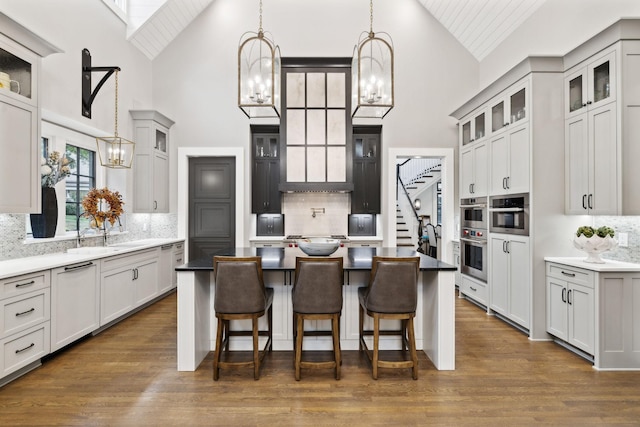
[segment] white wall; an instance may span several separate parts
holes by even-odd
[[[211,147],[241,146],[248,149],[250,140],[249,121],[237,106],[237,52],[239,37],[246,31],[256,31],[258,26],[257,2],[248,0],[216,0],[153,61],[154,108],[176,121],[172,131],[173,142],[180,147],[206,146]],[[457,147],[457,133],[455,122],[448,114],[466,100],[466,96],[477,87],[478,63],[416,0],[395,0],[374,3],[374,30],[388,32],[393,38],[395,50],[395,76],[396,106],[383,121],[383,155],[389,147]],[[361,32],[369,29],[369,4],[364,1],[327,0],[321,1],[273,0],[263,5],[263,28],[272,33],[284,57],[350,57]],[[246,180],[245,193],[245,206],[250,206],[250,180]],[[176,202],[175,179],[171,179],[172,210]],[[250,212],[244,217],[245,235],[249,236]],[[173,162],[171,172],[174,177],[177,171]],[[390,190],[383,182],[383,195]],[[251,157],[246,156],[246,171]]]
[[[562,56],[584,42],[621,18],[640,17],[640,1],[636,0],[547,0],[540,8],[489,55],[480,63],[479,88],[483,88],[495,80],[523,59],[530,55]]]

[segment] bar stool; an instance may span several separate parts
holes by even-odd
[[[417,303],[417,285],[420,257],[384,257],[374,256],[372,260],[372,266],[369,286],[358,288],[359,304],[359,324],[360,350],[365,352],[372,365],[372,377],[377,380],[379,367],[388,368],[412,368],[412,375],[414,380],[418,378],[418,363],[413,322],[415,315]],[[403,352],[408,348],[410,352],[410,360],[399,361],[379,360],[379,339],[380,335],[401,335]],[[380,330],[380,319],[401,320],[400,330]],[[364,331],[364,311],[373,319],[373,331]],[[373,351],[369,350],[364,338],[365,335],[369,336],[373,335]]]
[[[343,302],[342,292],[343,278],[343,257],[312,258],[306,257],[297,257],[294,286],[292,292],[292,299],[295,329],[294,333],[295,339],[294,355],[295,359],[295,379],[300,381],[301,373],[301,368],[335,368],[335,379],[340,380],[341,355],[340,350],[339,323]],[[302,361],[302,354],[303,338],[305,335],[324,336],[333,336],[333,361],[320,362]],[[304,331],[304,320],[331,320],[331,331]]]
[[[272,351],[272,304],[274,292],[273,288],[265,288],[260,257],[236,257],[214,256],[213,261],[215,284],[215,295],[214,308],[216,313],[217,325],[216,344],[213,365],[213,378],[216,382],[219,378],[219,368],[254,367],[254,380],[259,380],[259,372],[261,363],[267,351]],[[221,356],[223,352],[229,353],[229,340],[231,336],[253,336],[253,357],[251,361],[221,361]],[[230,326],[230,320],[250,319],[252,323],[252,331],[231,331]],[[268,330],[260,331],[258,325],[258,319],[263,316],[267,311]],[[267,341],[261,352],[258,343],[259,336],[267,336]]]

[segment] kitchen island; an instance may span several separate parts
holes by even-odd
[[[421,260],[418,290],[418,302],[415,321],[417,349],[424,351],[438,370],[455,370],[455,338],[454,275],[456,267],[407,248],[340,248],[331,256],[342,256],[344,260],[344,302],[341,320],[341,346],[343,350],[355,350],[359,349],[358,304],[357,288],[368,285],[373,256],[419,256]],[[177,367],[179,371],[195,371],[207,354],[215,348],[216,317],[213,308],[214,292],[213,259],[205,258],[191,261],[176,268],[178,279],[178,358]],[[296,256],[307,256],[298,248],[233,248],[221,251],[217,255],[238,256],[261,256],[265,285],[274,288],[275,293],[273,305],[273,347],[275,351],[293,349],[293,334],[291,296]],[[330,342],[316,336],[316,340],[305,340],[305,348],[316,349],[330,349]],[[394,338],[381,339],[381,349],[399,348],[399,342]],[[245,350],[250,348],[252,342],[237,340],[232,345],[232,350]],[[317,326],[324,329],[324,325]]]

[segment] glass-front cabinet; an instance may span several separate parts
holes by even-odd
[[[485,109],[483,109],[471,115],[467,121],[463,122],[461,129],[461,136],[460,136],[462,145],[466,145],[483,139],[486,135],[486,116]]]
[[[2,23],[0,27],[0,151],[6,155],[0,157],[0,181],[7,184],[0,186],[0,213],[40,213],[41,205],[40,160],[43,154],[40,148],[40,116],[38,87],[41,59],[60,50],[29,30],[0,12],[0,19]]]
[[[528,86],[519,85],[506,93],[506,95],[495,99],[490,104],[490,111],[491,133],[499,132],[508,126],[517,123],[522,122],[528,119],[527,102],[527,98]]]
[[[0,94],[8,96],[35,105],[36,95],[35,79],[33,77],[36,71],[36,59],[22,53],[18,56],[10,44],[0,41]]]
[[[575,115],[616,100],[615,59],[615,51],[611,51],[603,54],[594,60],[585,65],[577,67],[574,71],[569,73],[565,79],[565,110],[569,118]]]

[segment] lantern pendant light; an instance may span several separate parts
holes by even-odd
[[[119,136],[118,135],[118,69],[115,72],[115,125],[114,136],[110,137],[96,137],[99,159],[102,166],[115,169],[126,169],[131,168],[134,154],[135,143]]]
[[[370,32],[363,32],[354,50],[352,61],[352,118],[383,118],[394,106],[394,55],[392,38],[386,33],[373,33],[373,0],[370,0]]]
[[[281,66],[280,49],[262,28],[262,0],[260,0],[259,19],[259,27],[258,32],[246,32],[241,37],[238,52],[238,106],[249,118],[280,118],[280,86]]]

